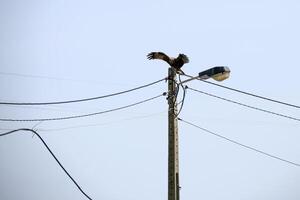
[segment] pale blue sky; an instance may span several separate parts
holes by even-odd
[[[162,51],[172,56],[183,53],[189,56],[191,62],[184,66],[184,71],[191,75],[216,65],[228,65],[232,72],[230,78],[221,84],[300,105],[299,85],[300,5],[299,1],[232,1],[161,0],[143,1],[133,0],[89,1],[22,1],[0,1],[0,100],[20,102],[66,100],[97,96],[134,87],[163,78],[167,75],[167,63],[147,60],[145,55],[152,51]],[[82,187],[93,199],[122,200],[160,200],[167,199],[167,103],[165,97],[127,110],[78,120],[44,122],[36,128],[60,160]],[[181,199],[234,200],[299,199],[300,168],[264,156],[221,140],[180,122],[179,126],[180,142],[180,169]],[[188,91],[185,106],[181,114],[182,118],[230,138],[283,158],[300,163],[299,131],[300,126],[298,122],[255,111]],[[0,200],[45,200],[64,199],[80,200],[85,199],[55,162],[36,137],[21,133],[0,138]],[[168,88],[164,82],[155,86],[122,96],[86,103],[55,106],[33,107],[0,106],[0,118],[35,118],[56,117],[100,111],[128,104],[160,94]],[[248,97],[195,81],[188,86],[248,104],[299,118],[300,110]],[[33,126],[37,123],[8,123],[0,122],[0,129],[12,129]],[[13,73],[49,77],[43,78],[7,75]],[[64,129],[68,127],[94,125],[98,126]]]

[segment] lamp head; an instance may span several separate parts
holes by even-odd
[[[212,78],[217,81],[222,81],[228,78],[229,78],[230,74],[230,69],[228,67],[224,66],[217,66],[212,68],[199,73],[199,78],[203,80],[210,78]]]
[[[230,70],[229,68],[225,66],[226,67],[220,67],[220,72],[213,75],[210,77],[217,81],[222,81],[228,78],[229,78],[230,74]]]

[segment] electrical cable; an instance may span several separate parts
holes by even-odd
[[[244,94],[250,96],[258,98],[269,101],[280,104],[296,108],[298,108],[299,110],[300,106],[294,104],[288,103],[281,101],[273,99],[259,95],[248,92],[247,92],[233,88],[226,86],[215,83],[200,79],[199,77],[197,80],[213,85],[226,89],[236,92]],[[189,75],[188,75],[184,75],[191,78],[193,77]]]
[[[74,100],[63,101],[45,102],[0,102],[0,105],[20,105],[25,106],[42,105],[49,105],[60,104],[77,103],[79,102],[90,101],[105,98],[106,98],[119,95],[137,90],[154,85],[167,79],[165,78],[158,80],[147,84],[130,89],[119,92],[114,93],[96,97],[86,98]]]
[[[50,153],[57,163],[61,168],[67,175],[76,186],[78,189],[87,199],[92,200],[92,198],[84,192],[77,182],[75,180],[70,174],[64,167],[54,154],[52,151],[43,139],[35,130],[26,128],[23,128],[14,130],[4,133],[0,134],[0,136],[4,136],[20,131],[27,131],[31,132],[39,138]]]
[[[119,107],[112,109],[98,112],[92,113],[87,114],[70,116],[64,117],[50,118],[32,119],[6,119],[4,118],[0,119],[0,121],[13,122],[24,122],[41,121],[48,121],[65,120],[79,118],[88,117],[102,114],[116,111],[131,107],[147,102],[153,100],[162,96],[166,96],[167,94],[165,91],[164,93],[147,99],[131,104],[125,106]]]
[[[289,119],[297,121],[300,121],[300,119],[298,118],[293,117],[286,115],[285,115],[271,111],[263,109],[248,105],[235,101],[221,97],[208,93],[195,89],[188,87],[186,88],[196,92],[203,94],[226,101],[232,103],[249,108],[260,111],[271,114],[275,115]]]
[[[176,115],[176,118],[179,116],[183,108],[185,100],[186,94],[186,90],[184,87],[183,94],[183,99],[182,97],[180,108]]]
[[[164,114],[167,111],[161,111],[163,112],[159,112],[147,115],[143,115],[129,118],[122,119],[114,121],[102,123],[89,124],[73,126],[59,128],[51,129],[43,129],[39,128],[38,130],[41,132],[50,132],[66,130],[73,129],[83,128],[90,127],[103,126],[120,123],[126,121],[130,121],[139,119],[143,119],[152,117]],[[5,129],[8,130],[12,130],[10,129]],[[1,128],[0,130],[2,130]]]
[[[125,84],[113,82],[105,82],[93,80],[79,79],[65,78],[53,76],[38,75],[26,74],[21,73],[7,72],[0,72],[0,75],[3,76],[13,76],[29,78],[44,79],[59,81],[65,81],[77,83],[93,84],[93,85],[97,84],[106,85],[123,85]]]
[[[177,83],[177,87],[179,87],[180,86],[183,90],[184,92],[185,88],[184,85],[180,82],[182,82],[181,79],[181,74],[178,74],[178,77],[179,83]],[[176,98],[176,100],[177,100],[177,99]]]
[[[178,120],[190,125],[215,136],[237,145],[251,150],[264,155],[280,161],[290,164],[295,166],[300,167],[300,164],[287,160],[271,154],[265,152],[252,147],[241,143],[234,140],[228,138],[219,134],[213,132],[207,129],[201,127],[190,122],[184,120],[180,118],[178,118]]]
[[[177,83],[182,87],[183,91],[183,95],[182,100],[177,104],[180,104],[181,102],[180,108],[176,115],[176,119],[178,117],[181,112],[183,108],[184,103],[186,95],[186,92],[187,86],[185,86],[181,83],[182,81],[181,80],[181,76],[182,75],[178,74],[179,80],[181,82]]]
[[[72,79],[62,78],[51,76],[36,75],[28,74],[17,73],[9,72],[0,72],[0,75],[13,76],[23,77],[30,78],[36,78],[45,79],[61,81],[68,81],[81,82],[85,82],[82,80],[78,80]]]

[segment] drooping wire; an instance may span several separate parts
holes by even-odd
[[[293,104],[281,101],[266,97],[259,95],[244,91],[237,89],[222,85],[208,81],[200,79],[197,79],[197,80],[213,85],[226,89],[236,92],[244,94],[250,96],[258,98],[269,101],[280,104],[296,108],[298,108],[299,110],[300,106]],[[193,76],[188,75],[184,75],[191,78]]]
[[[181,87],[183,89],[183,93],[185,91],[185,87],[184,86],[181,82],[182,82],[181,79],[181,74],[178,74],[178,79],[179,81],[180,82],[176,83],[178,88]],[[179,90],[180,89],[178,89],[178,90]]]
[[[162,96],[164,96],[168,93],[164,93],[141,101],[131,104],[125,106],[119,107],[113,109],[97,112],[87,114],[71,116],[63,117],[50,118],[32,119],[6,119],[4,118],[0,119],[0,121],[13,122],[23,122],[42,121],[49,121],[66,120],[80,118],[93,116],[102,114],[116,111],[131,107],[148,102],[149,101],[156,99]]]
[[[87,101],[90,101],[99,99],[106,98],[123,94],[131,92],[137,90],[154,85],[167,79],[165,78],[158,80],[141,86],[119,92],[114,93],[101,96],[93,97],[89,98],[85,98],[81,99],[64,101],[45,102],[0,102],[0,105],[10,105],[27,106],[46,105],[62,104],[75,103]]]
[[[76,82],[80,83],[93,84],[106,84],[113,85],[125,85],[121,83],[111,82],[105,82],[93,80],[75,79],[69,78],[65,78],[53,76],[36,75],[28,74],[19,73],[9,72],[1,72],[0,70],[0,75],[3,76],[13,76],[29,78],[46,79],[50,80],[63,81]]]
[[[129,118],[122,119],[114,121],[101,123],[88,124],[72,126],[59,128],[51,129],[37,129],[41,132],[49,132],[60,131],[74,129],[90,127],[105,126],[114,124],[121,123],[125,121],[129,121],[141,119],[145,119],[153,117],[167,113],[166,111],[161,111],[163,112],[152,113],[154,114],[142,115]],[[9,130],[11,130],[10,128]]]
[[[186,95],[186,92],[187,86],[185,86],[180,82],[182,82],[181,79],[181,74],[178,74],[178,76],[179,82],[177,87],[178,87],[180,86],[183,90],[183,95],[182,100],[177,104],[180,104],[180,108],[177,113],[176,115],[176,119],[178,117],[181,112],[183,108]]]
[[[271,154],[265,152],[255,148],[241,143],[216,133],[209,130],[201,127],[190,122],[184,120],[180,118],[178,118],[178,120],[190,125],[208,133],[215,136],[232,143],[237,145],[241,147],[243,147],[256,152],[272,158],[278,160],[295,166],[300,167],[300,164],[288,160]]]
[[[185,100],[186,92],[186,88],[184,88],[183,91],[183,97],[181,101],[180,108],[176,115],[176,118],[179,116],[183,108]]]
[[[285,115],[271,111],[267,110],[252,106],[248,105],[235,101],[228,99],[215,95],[205,92],[195,89],[189,87],[187,88],[195,92],[196,92],[209,96],[216,98],[232,103],[249,108],[263,112],[271,114],[282,117],[293,120],[298,121],[300,121],[300,119],[298,118],[293,117],[286,115]]]
[[[31,132],[39,138],[43,144],[47,149],[48,151],[55,160],[57,163],[65,173],[76,186],[78,189],[87,199],[92,200],[92,198],[84,192],[77,182],[75,180],[70,174],[64,167],[58,159],[54,154],[52,151],[43,139],[35,130],[26,128],[23,128],[14,130],[4,133],[0,134],[0,137],[3,136],[9,135],[16,132],[23,131]]]
[[[180,75],[182,74],[178,74],[178,76],[179,82],[175,81],[177,80],[172,80],[170,81],[174,81],[175,85],[176,85],[175,92],[173,95],[168,96],[168,98],[166,99],[173,98],[173,108],[172,108],[168,111],[173,111],[173,113],[175,116],[176,119],[182,110],[184,103],[186,93],[186,89],[185,88],[181,82],[181,78]],[[181,101],[177,103],[178,96],[180,89],[181,87],[183,90],[183,96]],[[180,106],[180,108],[178,112],[177,109],[173,109],[178,106],[179,104]]]

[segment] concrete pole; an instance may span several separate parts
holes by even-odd
[[[176,70],[173,68],[169,68],[168,79],[168,102],[169,106],[168,117],[168,200],[179,200],[179,169],[178,148],[178,125],[177,114],[176,91],[177,90],[176,83]]]

